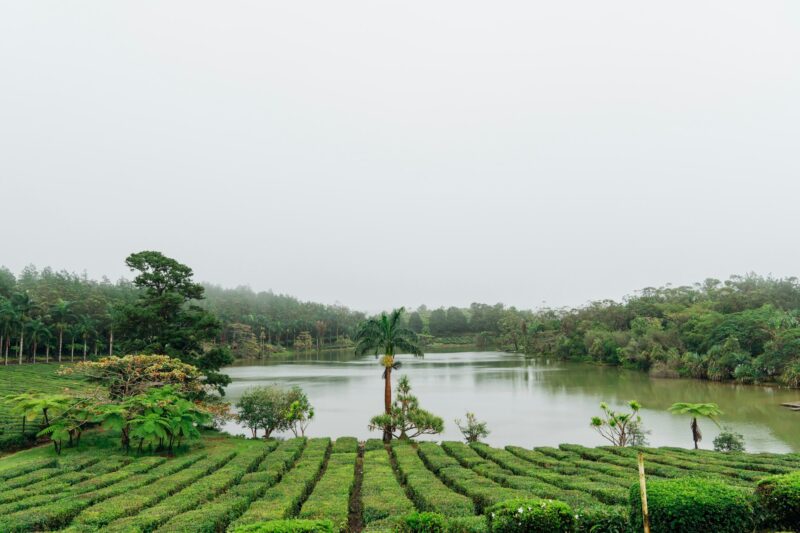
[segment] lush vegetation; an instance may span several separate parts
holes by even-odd
[[[588,448],[569,444],[556,448],[496,448],[478,443],[406,443],[399,441],[388,447],[376,439],[359,448],[356,439],[294,438],[283,441],[235,438],[209,433],[202,440],[175,448],[171,455],[126,453],[116,444],[118,434],[90,432],[80,444],[57,455],[49,447],[35,448],[0,459],[0,530],[9,532],[60,529],[68,531],[161,531],[165,532],[266,531],[529,531],[533,524],[542,531],[624,532],[630,520],[637,524],[638,486],[635,449],[614,447]],[[800,455],[724,453],[667,448],[644,448],[651,515],[654,531],[744,531],[757,521],[765,527],[797,528],[797,477]]]

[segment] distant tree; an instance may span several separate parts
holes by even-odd
[[[57,351],[58,362],[62,361],[63,338],[65,329],[66,329],[74,318],[72,311],[73,304],[60,298],[51,308],[50,315],[58,332],[58,353]]]
[[[690,426],[694,443],[694,448],[698,450],[698,444],[702,439],[702,434],[700,430],[697,418],[704,417],[709,419],[719,426],[716,417],[723,414],[716,403],[687,403],[679,402],[672,405],[668,410],[675,414],[690,415],[692,419]]]
[[[393,437],[403,440],[408,440],[424,434],[438,434],[444,430],[444,424],[441,418],[421,408],[418,399],[411,394],[410,382],[407,376],[402,376],[399,382],[397,397],[389,414],[382,414],[374,417],[370,420],[369,429],[374,430],[379,429],[385,432],[388,427]]]
[[[175,357],[198,368],[206,374],[208,384],[215,386],[220,393],[224,392],[223,387],[231,381],[226,375],[218,372],[222,366],[233,361],[227,348],[216,346],[210,348],[206,346],[214,341],[221,328],[219,320],[210,313],[192,302],[203,298],[204,290],[202,285],[192,282],[193,271],[187,266],[156,251],[146,251],[129,255],[125,264],[138,273],[133,284],[141,290],[137,301],[122,307],[116,329],[125,340],[120,343],[125,353],[160,353]]]
[[[326,322],[318,319],[315,323],[315,329],[317,334],[316,343],[317,351],[321,351],[322,339],[327,328]]]
[[[468,323],[467,318],[463,311],[456,307],[449,307],[446,312],[446,327],[450,334],[460,334],[468,331]]]
[[[474,413],[468,412],[466,414],[466,422],[462,424],[461,419],[457,419],[454,421],[464,437],[466,442],[469,443],[480,442],[480,440],[486,438],[490,433],[486,424],[488,423],[479,421]]]
[[[287,416],[291,429],[295,437],[304,436],[308,427],[315,415],[314,409],[304,391],[299,387],[293,387],[290,391],[290,403]]]
[[[236,419],[251,430],[253,438],[257,437],[258,430],[264,430],[264,438],[270,438],[273,432],[287,430],[293,427],[297,420],[290,417],[292,401],[299,401],[291,390],[274,385],[269,386],[260,386],[247,389],[236,403],[237,412]]]
[[[443,336],[449,333],[447,317],[447,314],[444,308],[440,308],[432,311],[429,320],[429,328],[431,335],[438,336]]]
[[[314,341],[309,331],[302,331],[295,339],[293,345],[295,350],[306,351],[312,349],[314,345]]]
[[[636,433],[636,427],[641,424],[641,418],[638,413],[641,407],[637,401],[630,401],[628,405],[630,409],[630,413],[618,413],[610,408],[605,402],[601,403],[600,406],[603,412],[603,416],[596,416],[591,419],[591,426],[606,440],[614,446],[623,447],[633,445],[633,441]]]
[[[383,313],[378,317],[362,322],[354,339],[356,343],[355,353],[360,356],[371,352],[377,357],[380,351],[383,354],[380,361],[384,369],[382,376],[384,380],[384,408],[386,416],[391,416],[392,412],[391,378],[392,370],[400,368],[400,363],[395,360],[395,354],[404,352],[419,356],[423,355],[422,351],[418,344],[417,336],[413,331],[400,327],[400,318],[404,311],[402,307],[394,310],[390,315]],[[392,437],[392,427],[388,425],[384,429],[383,440],[388,443]]]
[[[408,325],[409,329],[418,334],[422,333],[424,328],[424,324],[421,316],[419,312],[415,311],[409,314]]]

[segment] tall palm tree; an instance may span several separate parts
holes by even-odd
[[[83,315],[80,320],[78,325],[79,327],[80,335],[83,340],[83,361],[86,361],[87,352],[88,348],[88,338],[96,333],[95,327],[95,323],[89,315]]]
[[[28,321],[26,329],[29,336],[32,347],[32,355],[33,363],[36,363],[37,347],[40,342],[48,340],[51,336],[51,332],[41,320],[35,319]]]
[[[392,398],[391,391],[391,371],[400,368],[400,362],[395,362],[395,354],[400,353],[410,353],[416,356],[422,356],[423,352],[418,345],[417,335],[412,331],[401,326],[400,319],[405,309],[401,307],[390,314],[382,313],[380,317],[367,320],[360,324],[355,337],[356,344],[355,353],[359,356],[372,353],[377,357],[380,351],[384,353],[380,360],[383,367],[385,414],[391,415]],[[386,427],[383,434],[383,439],[386,443],[392,439],[392,428]]]
[[[20,332],[18,356],[20,366],[22,363],[25,331],[29,316],[28,316],[33,308],[33,304],[27,292],[13,294],[11,301],[20,319],[17,322],[17,326]]]
[[[4,354],[4,364],[8,366],[8,355],[11,333],[16,327],[18,316],[11,302],[5,299],[0,302],[0,355]]]
[[[698,450],[698,444],[702,439],[702,434],[700,431],[697,417],[703,417],[708,418],[718,426],[720,424],[716,421],[716,417],[723,414],[716,403],[689,403],[679,402],[672,405],[668,410],[675,414],[683,414],[692,416],[692,421],[690,425],[694,442],[694,448]]]
[[[59,298],[57,303],[51,308],[51,315],[58,333],[58,362],[61,362],[62,358],[63,338],[64,332],[65,330],[73,319],[72,307],[72,303]]]

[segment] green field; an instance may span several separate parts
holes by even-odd
[[[489,506],[509,498],[535,496],[566,501],[588,526],[599,516],[625,516],[630,486],[637,481],[635,451],[627,448],[587,448],[575,445],[527,449],[517,447],[495,448],[481,444],[469,446],[459,442],[396,444],[388,449],[373,439],[360,448],[354,438],[301,438],[282,441],[249,440],[211,433],[172,457],[123,455],[112,435],[88,434],[80,449],[65,449],[60,457],[48,446],[27,450],[0,459],[0,532],[55,530],[74,532],[104,531],[217,532],[263,521],[294,517],[330,520],[338,530],[388,531],[394,518],[415,510],[437,512],[454,519],[454,530],[481,531],[484,525],[479,515]],[[749,493],[761,477],[800,469],[800,455],[732,454],[667,448],[645,449],[648,479],[694,476],[716,479]]]
[[[61,376],[56,373],[63,365],[53,364],[37,364],[35,365],[14,365],[4,366],[0,375],[0,396],[11,395],[24,392],[59,393],[68,389],[79,390],[88,387],[85,382],[73,377]],[[25,423],[25,430],[23,434],[23,417],[10,412],[8,404],[0,401],[0,451],[24,446],[30,443],[30,441],[41,428],[41,420],[35,419]]]

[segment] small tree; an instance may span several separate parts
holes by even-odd
[[[641,407],[637,401],[633,400],[628,403],[629,408],[631,409],[631,413],[618,413],[609,408],[607,404],[603,402],[600,406],[603,412],[603,416],[596,416],[591,419],[591,425],[602,437],[613,445],[622,447],[634,445],[634,441],[637,430],[641,432],[641,418],[638,414]]]
[[[409,440],[424,434],[437,434],[442,432],[444,428],[443,419],[419,407],[419,400],[411,394],[410,382],[407,376],[402,376],[398,384],[397,397],[392,406],[390,414],[381,414],[370,419],[369,430],[389,430],[392,436],[399,439]]]
[[[698,444],[702,439],[702,434],[700,430],[697,418],[702,417],[708,418],[718,426],[720,424],[716,421],[716,417],[723,414],[716,403],[689,403],[679,402],[673,404],[668,410],[675,414],[683,414],[691,416],[692,420],[690,426],[694,443],[694,448],[698,450]]]
[[[250,429],[255,439],[259,429],[264,430],[264,438],[270,438],[273,432],[287,430],[291,428],[293,424],[289,417],[290,410],[292,402],[298,398],[293,398],[292,391],[275,385],[255,387],[248,389],[236,403],[237,412],[236,419]]]
[[[292,399],[287,416],[291,429],[295,437],[301,436],[305,436],[305,432],[314,417],[314,409],[304,391],[298,387],[294,387],[290,392]]]
[[[306,331],[302,331],[295,339],[293,345],[296,350],[305,351],[310,350],[314,347],[314,342],[310,332]]]
[[[715,451],[724,452],[745,452],[745,444],[743,435],[732,431],[730,428],[726,428],[713,440],[714,449]]]
[[[482,439],[487,437],[490,433],[487,427],[487,423],[478,421],[476,415],[470,412],[466,412],[466,424],[462,425],[461,419],[456,419],[455,422],[465,439],[466,443],[471,443],[478,442]]]

